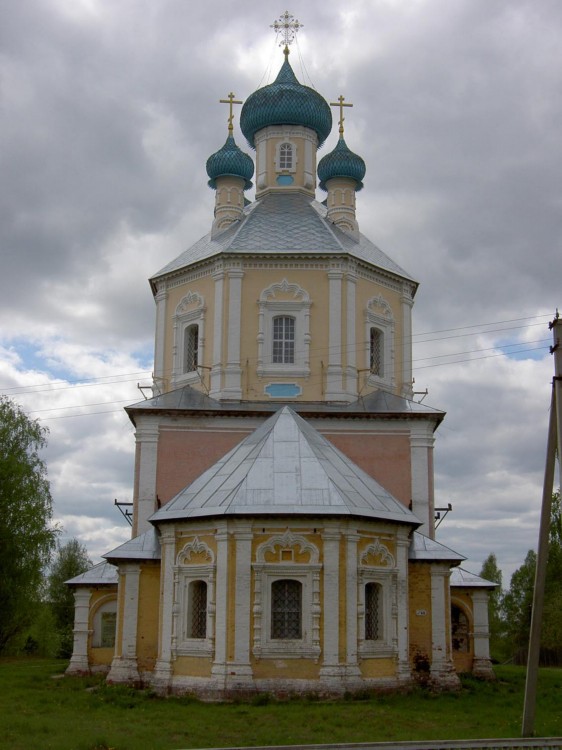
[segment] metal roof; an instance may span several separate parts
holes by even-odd
[[[221,253],[270,255],[277,254],[320,255],[348,255],[415,283],[410,275],[363,235],[357,239],[347,234],[326,219],[327,208],[310,197],[297,192],[269,194],[247,206],[240,221],[235,222],[224,231],[212,237],[210,232],[155,274],[151,280],[179,271],[187,266],[210,259]]]
[[[469,588],[489,588],[487,589],[497,588],[500,584],[495,583],[483,578],[460,567],[452,569],[450,583],[451,587],[460,588],[464,587]]]
[[[414,514],[324,438],[309,424],[288,407],[283,407],[243,441],[148,519],[154,523],[212,516],[299,515],[355,516],[380,520],[406,523],[417,527],[421,524]]]
[[[467,558],[436,541],[418,532],[413,532],[411,539],[409,553],[409,559],[413,561],[427,562],[434,561],[446,561],[456,565]]]
[[[118,582],[118,572],[116,567],[107,562],[103,562],[94,566],[87,571],[64,582],[68,585],[80,585],[84,586],[107,585],[116,585]]]
[[[107,560],[159,560],[161,557],[161,551],[158,533],[153,527],[146,532],[128,541],[111,551],[102,556]]]

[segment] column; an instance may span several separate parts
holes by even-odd
[[[474,646],[473,675],[487,679],[495,679],[489,652],[488,594],[488,589],[474,590],[471,595],[473,606],[473,642]]]
[[[361,674],[358,663],[358,567],[357,550],[359,535],[355,533],[346,533],[346,540],[346,677],[350,679],[350,687],[353,687],[353,678],[360,678]]]
[[[228,532],[224,529],[218,531],[215,538],[217,543],[216,570],[216,604],[215,627],[215,658],[212,668],[212,673],[215,678],[217,689],[224,689],[226,685],[227,663],[227,639],[228,635],[227,626],[228,621],[227,614],[228,592]]]
[[[73,651],[66,673],[66,675],[89,673],[88,647],[88,641],[90,632],[89,627],[89,605],[92,592],[90,588],[77,588],[74,592],[75,605],[74,626],[73,632],[74,636]]]
[[[119,566],[119,587],[123,589],[123,595],[118,598],[118,609],[124,611],[118,611],[118,621],[121,626],[121,654],[114,657],[108,677],[109,682],[123,683],[140,682],[137,664],[137,638],[140,568],[139,564],[130,563]]]
[[[252,669],[250,663],[250,621],[252,609],[251,602],[251,549],[253,536],[249,528],[237,530],[234,535],[236,546],[236,574],[234,618],[235,639],[234,648],[234,662],[228,663],[228,670],[230,687],[245,687],[252,682]]]
[[[210,381],[210,396],[216,398],[220,395],[222,383],[222,360],[223,308],[224,282],[224,271],[221,269],[212,274],[215,282],[214,297],[214,314],[213,337],[213,352],[212,367]]]
[[[174,588],[175,578],[174,574],[175,558],[175,529],[163,527],[160,535],[161,551],[160,602],[159,625],[159,636],[158,657],[154,669],[152,685],[158,693],[165,694],[169,691],[172,677],[172,633],[174,598]]]
[[[240,400],[242,396],[240,352],[241,338],[242,279],[244,275],[243,271],[234,269],[228,271],[229,289],[228,321],[227,328],[227,361],[225,369],[225,378],[224,397],[233,400]]]
[[[155,339],[154,362],[153,389],[153,396],[159,396],[165,389],[165,341],[166,319],[166,313],[168,294],[166,287],[163,283],[159,287],[155,297],[156,307],[156,324]]]
[[[136,464],[138,471],[136,482],[136,496],[133,509],[133,538],[152,528],[147,519],[156,511],[156,482],[158,435],[158,422],[153,418],[146,418],[140,417],[137,421],[137,428],[135,433],[136,443]]]
[[[459,679],[455,672],[448,642],[448,638],[450,618],[450,605],[448,593],[449,587],[450,570],[447,564],[434,564],[431,568],[431,614],[432,636],[431,679],[436,686],[442,688],[457,688],[460,684]]]
[[[396,584],[396,643],[398,655],[397,676],[400,683],[411,682],[411,671],[409,657],[409,613],[408,582],[408,557],[410,541],[406,530],[400,529],[397,533],[396,565],[398,570]]]
[[[343,373],[342,362],[342,342],[341,338],[342,322],[342,284],[343,272],[337,268],[328,270],[329,288],[329,342],[328,363],[326,377],[326,401],[340,401],[344,400],[342,377]]]
[[[340,686],[340,679],[344,670],[339,664],[339,559],[340,533],[336,531],[327,531],[322,535],[324,552],[323,558],[323,665],[320,670],[322,680],[330,684],[335,682],[334,688]]]
[[[406,398],[410,399],[413,397],[412,348],[412,310],[413,306],[412,287],[408,284],[404,284],[402,291],[402,360],[401,395]]]
[[[356,399],[358,395],[357,368],[356,313],[356,276],[354,271],[348,271],[346,278],[346,385],[346,390],[348,397]]]

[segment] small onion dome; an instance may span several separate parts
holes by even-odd
[[[254,164],[252,159],[249,155],[242,152],[236,144],[233,136],[229,134],[225,143],[221,149],[209,157],[206,163],[206,170],[209,177],[208,185],[215,190],[216,186],[216,178],[223,176],[233,176],[242,178],[245,182],[244,191],[252,187],[251,179],[254,172]]]
[[[357,184],[355,190],[358,191],[362,189],[363,185],[362,181],[366,171],[366,166],[364,160],[348,148],[343,137],[340,137],[336,146],[332,151],[324,156],[320,161],[317,169],[320,182],[320,188],[327,191],[326,182],[335,177],[340,177],[353,179]]]
[[[299,83],[286,57],[275,82],[257,90],[247,98],[242,108],[240,118],[240,127],[250,146],[254,147],[254,134],[269,125],[300,125],[314,130],[318,137],[318,148],[322,145],[331,131],[332,123],[332,115],[328,103],[314,90]]]

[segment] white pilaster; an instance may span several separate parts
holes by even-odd
[[[214,398],[220,395],[222,383],[222,356],[223,320],[224,271],[221,269],[212,274],[215,281],[214,298],[214,315],[213,338],[213,359],[210,382],[210,391],[209,395]]]
[[[404,529],[400,529],[397,533],[396,563],[398,571],[396,585],[396,641],[398,656],[397,672],[398,680],[402,683],[411,681],[411,672],[409,658],[409,625],[408,574],[408,555],[410,542],[408,536],[408,532]]]
[[[327,531],[322,535],[324,552],[323,559],[323,600],[324,618],[323,641],[323,665],[320,671],[320,676],[328,682],[340,678],[344,670],[339,664],[339,559],[340,533],[336,531]]]
[[[401,395],[406,398],[410,399],[413,397],[412,348],[412,326],[413,290],[412,286],[404,283],[402,291],[402,360]]]
[[[346,676],[352,678],[360,678],[360,670],[358,664],[358,578],[357,572],[358,568],[357,550],[359,535],[355,533],[347,533],[346,538],[346,654]]]
[[[349,397],[353,398],[357,398],[358,394],[357,369],[357,352],[356,329],[356,276],[354,271],[348,271],[346,278],[346,300],[347,298],[346,311],[346,391]]]
[[[488,679],[493,679],[495,678],[490,657],[489,646],[488,600],[489,594],[487,589],[473,591],[471,595],[473,606],[473,621],[474,625],[473,632],[474,653],[473,668],[473,675]]]
[[[119,586],[123,588],[123,596],[118,600],[123,602],[123,612],[118,612],[118,619],[121,623],[122,631],[121,654],[114,656],[108,678],[109,682],[123,683],[138,682],[140,678],[137,663],[137,636],[139,597],[140,568],[138,564],[131,563],[119,566]]]
[[[225,376],[224,399],[240,400],[242,396],[241,379],[242,372],[240,359],[241,337],[241,313],[242,291],[242,279],[245,273],[240,270],[232,269],[228,271],[229,289],[228,323],[227,332],[227,362],[225,370]]]
[[[346,399],[343,390],[342,345],[342,286],[343,272],[338,269],[330,269],[328,273],[329,285],[329,341],[328,364],[326,376],[326,401],[341,401]]]
[[[77,588],[74,592],[75,605],[73,654],[65,674],[81,674],[89,672],[88,647],[88,641],[90,632],[89,627],[89,606],[91,594],[91,588]]]
[[[227,626],[228,622],[227,611],[228,585],[228,532],[224,529],[218,531],[215,538],[217,544],[216,567],[217,572],[216,587],[215,643],[215,658],[212,668],[212,673],[216,680],[218,689],[224,689],[226,685],[227,663],[227,643],[228,633]]]
[[[252,609],[251,602],[251,548],[253,536],[249,527],[245,530],[237,530],[234,535],[236,546],[236,567],[235,606],[234,610],[235,624],[234,662],[228,664],[229,681],[231,685],[235,682],[237,687],[246,682],[251,681],[252,673],[250,662],[250,618]]]
[[[433,473],[433,452],[434,438],[431,424],[423,422],[411,422],[411,452],[412,510],[423,525],[416,530],[433,539],[435,535],[434,518]]]
[[[165,340],[166,322],[168,291],[163,283],[159,288],[155,297],[156,309],[156,319],[155,338],[154,361],[153,392],[153,396],[160,395],[163,391],[165,374],[166,370],[165,363]]]
[[[431,680],[437,687],[459,687],[459,679],[455,672],[447,637],[450,620],[450,603],[448,594],[449,588],[450,568],[445,564],[434,564],[431,568],[431,611],[432,633]]]
[[[174,576],[175,554],[175,527],[163,527],[161,531],[160,541],[161,545],[160,608],[158,656],[153,675],[153,686],[157,692],[163,694],[167,693],[171,685],[172,671],[172,639],[175,577]]]
[[[137,426],[135,434],[136,442],[136,460],[138,468],[138,475],[135,500],[133,512],[133,538],[147,531],[151,526],[147,519],[156,511],[156,480],[158,437],[158,423],[154,420],[141,417],[137,419]]]

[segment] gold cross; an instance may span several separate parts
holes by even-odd
[[[227,99],[222,99],[218,101],[221,103],[229,104],[229,108],[228,129],[231,135],[233,131],[233,104],[243,104],[242,100],[236,100],[234,92],[230,92]]]
[[[344,126],[343,124],[345,119],[343,115],[343,107],[353,107],[353,104],[349,103],[344,103],[345,99],[342,94],[338,98],[338,102],[330,103],[330,106],[339,107],[340,109],[339,132],[341,138],[344,132]]]
[[[289,46],[294,41],[297,31],[304,26],[287,11],[285,11],[270,27],[274,29],[277,35],[282,34],[282,40],[279,46],[284,46],[284,53],[286,58],[289,56]]]

